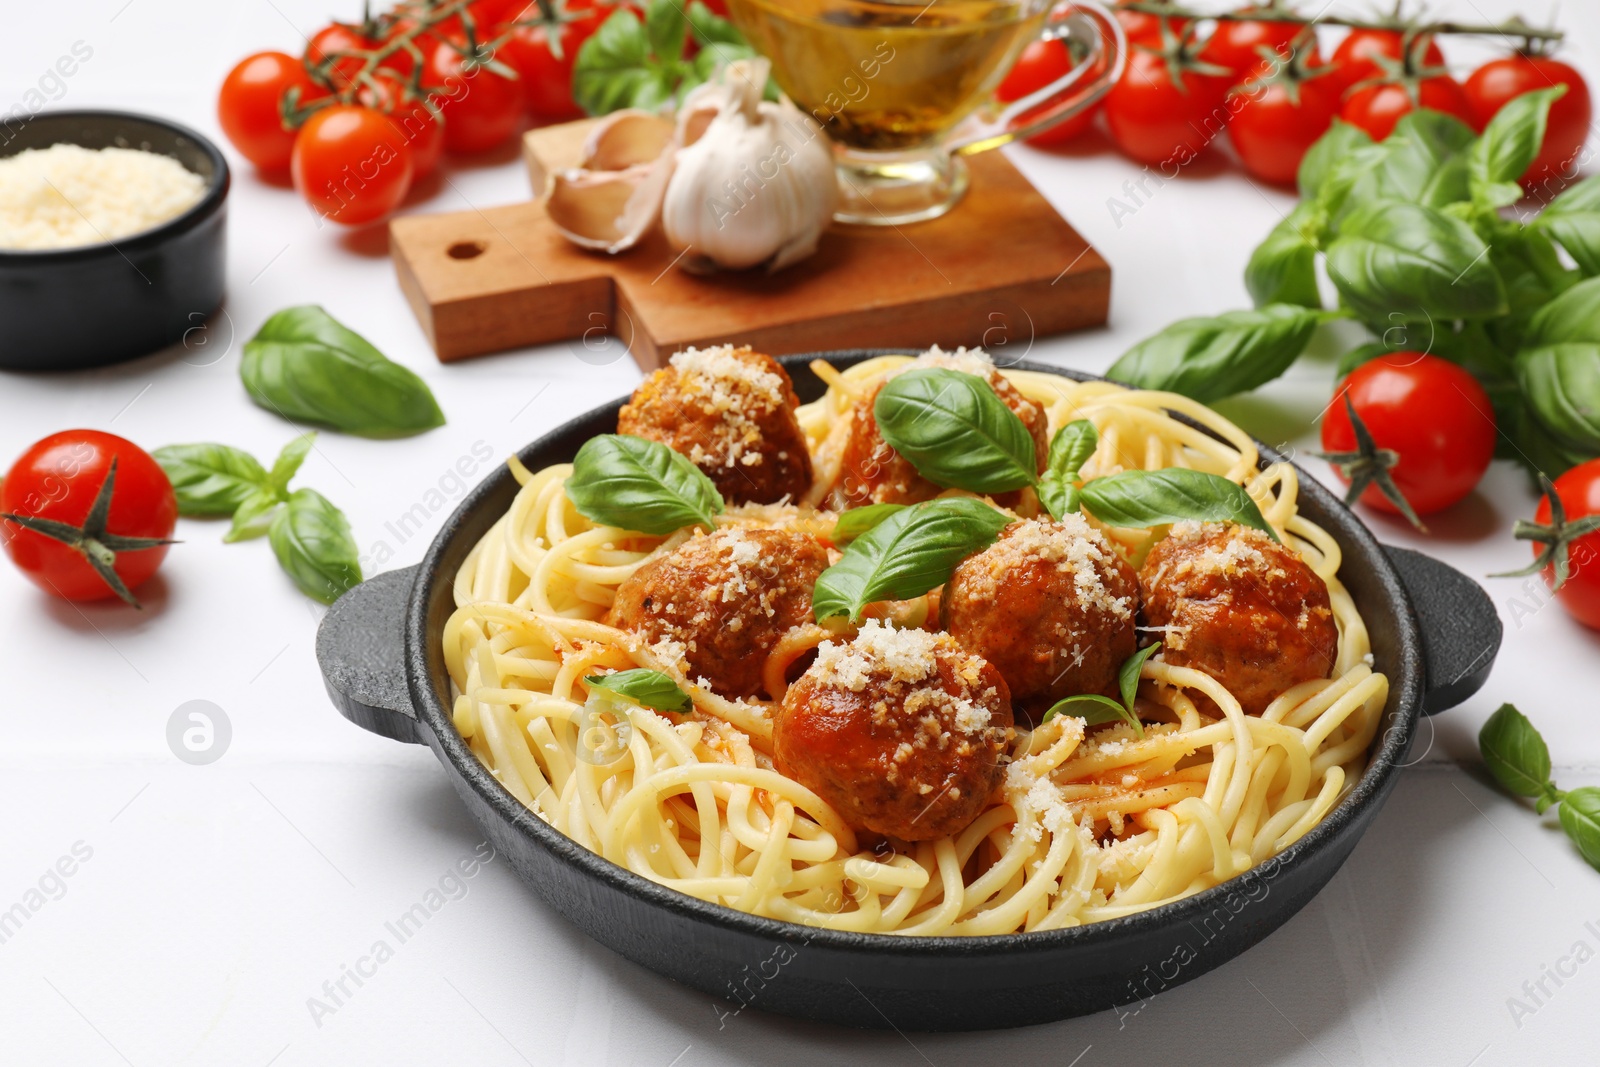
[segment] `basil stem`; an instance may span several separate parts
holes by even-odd
[[[663,535],[697,524],[714,529],[714,518],[725,505],[713,482],[688,458],[663,444],[637,436],[601,435],[586,441],[575,457],[572,474],[566,479],[565,492],[579,513],[597,523],[653,535]]]

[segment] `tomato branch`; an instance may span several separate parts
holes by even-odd
[[[1255,11],[1208,12],[1156,0],[1125,0],[1117,6],[1122,10],[1185,20],[1260,21],[1307,25],[1333,25],[1356,29],[1383,30],[1415,35],[1479,35],[1554,42],[1564,40],[1565,31],[1553,28],[1545,29],[1531,26],[1518,16],[1498,24],[1437,20],[1407,19],[1396,16],[1367,18],[1324,13],[1312,19],[1287,9],[1271,8]]]

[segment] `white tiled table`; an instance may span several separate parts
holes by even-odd
[[[1436,721],[1383,813],[1331,886],[1275,936],[1221,970],[1155,998],[1141,1009],[1008,1033],[941,1035],[848,1032],[743,1011],[662,981],[589,942],[544,907],[499,862],[486,865],[401,945],[386,929],[480,841],[428,752],[364,734],[328,705],[311,651],[320,611],[287,585],[264,542],[224,547],[219,524],[186,523],[145,613],[46,601],[8,566],[0,566],[0,656],[7,673],[0,769],[0,911],[28,898],[32,917],[0,945],[0,1061],[19,1064],[391,1064],[1017,1063],[1570,1064],[1595,1062],[1600,1031],[1600,881],[1553,826],[1489,789],[1474,769],[1476,728],[1501,701],[1515,700],[1545,731],[1562,785],[1600,782],[1600,637],[1528,597],[1517,580],[1485,580],[1507,624],[1499,666],[1483,693]],[[630,361],[583,361],[565,345],[440,367],[396,288],[380,235],[320,231],[297,197],[238,166],[230,205],[229,304],[208,348],[69,377],[0,376],[0,460],[46,433],[75,424],[109,429],[146,445],[219,439],[269,457],[294,431],[246,401],[236,376],[237,345],[277,308],[315,300],[428,379],[451,423],[423,437],[384,443],[324,433],[302,476],[346,509],[375,571],[418,561],[445,508],[419,534],[398,523],[435,486],[453,503],[464,491],[451,470],[477,447],[502,456],[571,414],[630,389],[638,377]],[[1055,156],[1018,149],[1014,158],[1115,267],[1111,329],[1033,343],[1030,356],[1094,371],[1173,318],[1247,304],[1240,276],[1248,251],[1292,201],[1223,167],[1164,185],[1131,215],[1110,208],[1138,169],[1115,155]],[[296,30],[317,26],[334,0],[98,0],[22,5],[6,10],[0,112],[21,98],[76,40],[94,49],[53,106],[131,108],[169,115],[216,136],[214,88],[234,59],[259,47],[299,48]],[[1373,524],[1387,542],[1423,548],[1477,577],[1524,561],[1508,527],[1535,502],[1519,472],[1498,464],[1480,490],[1423,539],[1381,518]],[[1310,423],[1331,388],[1331,351],[1228,412],[1265,439],[1312,446]],[[450,168],[436,196],[407,210],[455,210],[525,199],[526,181],[509,148],[492,161]],[[169,715],[193,698],[223,707],[234,732],[227,754],[205,768],[179,763],[164,742]],[[1570,55],[1600,86],[1600,9],[1567,3]],[[1438,8],[1463,18],[1511,14],[1507,0],[1440,0]],[[369,975],[334,1002],[324,988],[357,966]],[[362,962],[382,938],[394,954]],[[46,877],[63,856],[70,877]]]

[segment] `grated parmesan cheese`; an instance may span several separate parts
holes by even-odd
[[[850,642],[823,641],[818,647],[816,659],[809,670],[819,684],[860,693],[872,684],[882,685],[893,696],[905,692],[899,712],[920,726],[916,747],[930,743],[942,750],[951,742],[949,727],[964,735],[981,735],[991,727],[992,713],[980,701],[998,702],[998,695],[992,686],[972,698],[985,665],[980,658],[960,648],[948,634],[917,629],[901,629],[869,618]],[[939,679],[940,655],[953,660],[954,672],[962,693],[951,693]],[[891,706],[880,700],[874,710],[875,720],[887,722]]]
[[[694,442],[687,455],[696,465],[755,466],[763,462],[762,452],[752,447],[760,444],[762,434],[755,418],[785,406],[786,396],[782,379],[752,356],[751,348],[728,345],[705,349],[690,347],[673,355],[669,361],[688,395],[694,397],[705,413],[721,417],[714,433],[713,449]]]
[[[203,198],[206,181],[170,157],[151,152],[123,148],[87,149],[73,144],[57,144],[45,149],[30,149],[0,160],[0,248],[31,250],[61,249],[109,242],[148,230],[183,213]]]

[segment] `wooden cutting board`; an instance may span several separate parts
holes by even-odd
[[[391,247],[399,282],[440,360],[451,361],[513,348],[612,334],[625,344],[643,369],[652,370],[681,348],[735,342],[776,354],[857,347],[979,345],[1020,355],[1036,337],[1105,323],[1109,304],[1110,267],[1002,155],[991,151],[970,159],[971,186],[962,203],[940,219],[900,227],[835,226],[824,234],[816,256],[772,276],[753,271],[696,276],[674,265],[674,254],[659,232],[616,257],[579,249],[559,235],[536,202],[455,213],[405,217],[390,223]],[[546,173],[574,165],[593,119],[528,132],[523,149],[535,191],[542,192]]]

